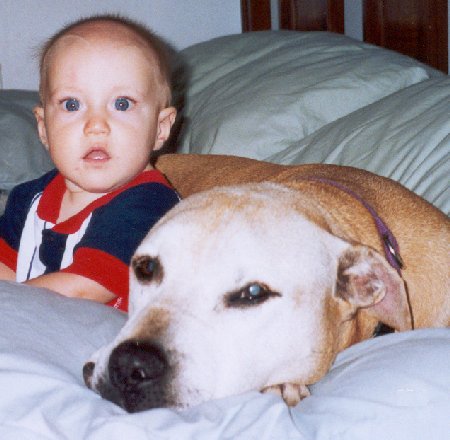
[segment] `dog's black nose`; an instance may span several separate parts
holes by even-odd
[[[146,386],[152,383],[159,385],[166,374],[168,369],[168,363],[164,352],[157,344],[135,340],[128,340],[118,345],[111,353],[108,366],[110,383],[123,392],[135,390],[144,385]]]

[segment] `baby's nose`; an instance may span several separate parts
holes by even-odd
[[[85,134],[106,134],[110,132],[110,128],[107,119],[102,115],[98,113],[90,114],[85,124],[85,129],[84,127]]]

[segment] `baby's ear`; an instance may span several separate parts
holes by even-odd
[[[174,107],[167,107],[160,111],[158,118],[158,128],[156,140],[154,150],[160,149],[164,144],[164,143],[169,137],[171,129],[176,119],[177,111]]]
[[[39,106],[34,107],[33,112],[36,118],[37,124],[38,133],[41,141],[47,150],[48,148],[48,143],[45,125],[44,120],[44,109],[41,105],[37,105]]]

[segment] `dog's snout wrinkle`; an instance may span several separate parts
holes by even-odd
[[[95,367],[95,363],[93,362],[87,362],[83,367],[83,378],[86,385],[90,388],[92,388],[92,384],[91,382],[93,374]]]

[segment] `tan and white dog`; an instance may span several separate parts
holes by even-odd
[[[320,165],[286,167],[234,157],[178,155],[159,158],[157,165],[168,177],[183,197],[196,193],[182,201],[157,223],[137,250],[131,264],[129,319],[115,340],[97,353],[84,367],[85,382],[97,392],[132,412],[155,407],[187,407],[206,400],[254,390],[279,392],[290,406],[309,393],[306,386],[319,380],[330,368],[338,352],[359,341],[371,337],[380,322],[400,331],[414,328],[450,326],[450,295],[449,276],[450,223],[447,217],[431,205],[393,181],[354,168]]]

